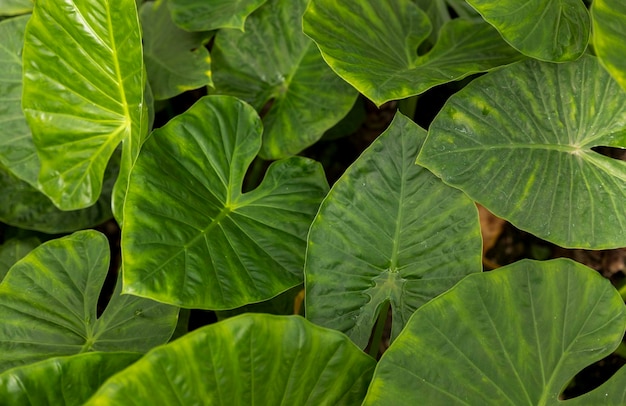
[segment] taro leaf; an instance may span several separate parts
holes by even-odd
[[[88,230],[42,244],[12,267],[0,285],[0,312],[2,319],[0,326],[0,371],[61,355],[70,355],[91,351],[128,351],[145,352],[155,346],[167,342],[176,325],[177,309],[145,299],[127,295],[121,296],[121,278],[117,284],[110,302],[100,317],[96,316],[98,298],[107,273],[109,261],[109,246],[105,236],[93,230]]]
[[[419,94],[437,85],[460,79],[474,73],[490,70],[519,59],[521,55],[508,45],[490,24],[462,19],[456,19],[445,24],[439,32],[439,39],[435,46],[425,55],[418,56],[417,48],[430,34],[432,27],[427,15],[409,0],[386,1],[374,0],[312,0],[304,16],[304,32],[316,42],[324,58],[336,73],[378,105],[390,100],[400,99]]]
[[[366,346],[381,306],[389,300],[393,311],[392,339],[396,337],[414,311],[429,300],[447,290],[469,273],[481,271],[481,239],[478,212],[472,201],[459,191],[444,184],[432,174],[414,163],[420,146],[426,136],[426,132],[403,115],[397,114],[389,128],[357,160],[336,183],[322,204],[309,232],[305,271],[306,279],[306,318],[317,324],[344,332],[362,349]]]
[[[28,13],[30,13],[33,7],[33,0],[0,0],[0,16],[10,16]],[[5,38],[2,34],[0,38]]]
[[[235,96],[249,103],[262,114],[265,130],[260,156],[265,159],[278,159],[298,153],[318,140],[324,132],[341,120],[349,112],[358,94],[328,67],[314,43],[302,33],[302,17],[308,0],[270,0],[247,20],[245,33],[227,29],[218,33],[212,53],[215,93]]]
[[[41,162],[39,181],[42,189],[58,207],[68,211],[92,205],[101,193],[103,175],[108,162],[118,145],[123,142],[122,167],[116,189],[125,190],[128,171],[139,151],[142,136],[147,130],[148,123],[147,105],[144,101],[145,77],[142,54],[141,33],[134,0],[113,0],[105,2],[82,0],[38,0],[26,28],[23,57],[24,71],[23,107]]]
[[[624,41],[626,34],[626,3],[622,0],[595,0],[592,5],[591,9],[593,25],[593,43],[595,51],[601,62],[613,77],[626,90],[626,57],[626,41]]]
[[[0,397],[4,406],[45,405],[81,405],[90,398],[103,383],[112,375],[122,370],[139,358],[141,354],[122,352],[109,353],[97,352],[90,352],[67,357],[58,357],[21,367],[17,367],[0,374]]]
[[[246,18],[267,0],[168,0],[168,6],[171,12],[172,18],[176,25],[187,31],[208,31],[223,28],[233,28],[243,31]]]
[[[111,377],[90,400],[86,405],[124,405],[129,399],[138,404],[189,405],[193,404],[280,405],[354,405],[362,402],[376,362],[362,352],[341,333],[316,326],[297,316],[277,316],[261,314],[245,314],[197,330],[167,345],[155,349],[127,369]]]
[[[507,42],[524,54],[537,59],[554,62],[574,60],[581,56],[587,47],[590,31],[590,20],[588,11],[582,0],[467,0],[467,2],[481,14],[483,18],[497,29]]]
[[[424,165],[449,184],[459,188],[498,216],[507,219],[518,227],[563,247],[600,249],[626,246],[626,214],[622,208],[626,197],[626,163],[595,153],[592,146],[626,147],[626,94],[592,56],[584,56],[576,62],[557,64],[528,60],[478,78],[448,100],[431,125],[428,137],[418,157],[418,162]]]
[[[14,238],[4,242],[0,247],[0,283],[11,267],[19,260],[25,256],[36,247],[41,244],[40,240],[36,237],[31,237],[23,239]]]
[[[273,163],[259,187],[247,193],[241,193],[245,172],[260,148],[262,127],[260,119],[249,105],[230,96],[208,96],[201,99],[187,111],[153,133],[146,142],[131,174],[124,210],[125,223],[122,232],[124,292],[186,307],[222,310],[268,299],[301,283],[308,228],[328,187],[321,165],[307,158],[295,157]]]
[[[626,325],[626,308],[619,294],[606,279],[593,270],[567,259],[542,262],[524,260],[491,272],[470,275],[450,290],[417,310],[401,334],[380,359],[364,405],[413,405],[418,398],[422,404],[461,405],[538,405],[557,404],[559,394],[578,371],[609,354],[620,344]]]
[[[144,38],[144,57],[150,86],[156,100],[168,99],[189,90],[212,84],[211,75],[210,56],[208,51],[204,46],[214,34],[207,32],[189,33],[179,28],[171,22],[170,14],[165,3],[161,1],[144,3],[140,10],[140,18],[142,23]]]
[[[584,406],[593,405],[598,406],[602,405],[609,406],[622,406],[626,404],[626,366],[624,366],[603,384],[590,392],[576,398],[567,401],[561,404],[564,406]]]

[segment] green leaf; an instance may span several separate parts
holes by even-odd
[[[387,1],[371,0],[312,0],[304,16],[303,31],[316,42],[325,60],[337,74],[378,105],[390,100],[400,99],[419,94],[437,85],[460,79],[477,72],[487,71],[519,59],[521,55],[507,45],[488,23],[459,19],[451,20],[440,29],[438,42],[427,54],[419,56],[417,52],[418,46],[430,35],[432,27],[427,15],[410,0]]]
[[[583,406],[594,405],[598,406],[602,405],[607,406],[623,406],[626,402],[626,367],[623,367],[603,384],[590,392],[578,397],[562,403],[565,406]]]
[[[187,31],[208,31],[223,28],[233,28],[243,31],[246,18],[268,0],[168,0],[168,4],[173,20],[178,26]]]
[[[591,148],[599,146],[626,147],[626,94],[592,56],[585,56],[577,61],[565,64],[555,64],[529,60],[502,69],[479,78],[451,97],[432,123],[428,137],[418,157],[418,162],[424,165],[449,184],[459,188],[498,216],[508,220],[520,228],[563,247],[600,249],[626,246],[626,214],[623,209],[626,193],[626,163],[596,153]]]
[[[156,100],[168,99],[186,91],[212,84],[211,75],[210,55],[205,45],[214,34],[210,32],[189,33],[177,27],[172,21],[166,5],[163,1],[144,3],[139,11],[143,30],[144,42],[144,57],[150,86]]]
[[[235,96],[251,104],[262,116],[265,129],[260,156],[265,159],[279,159],[298,153],[315,142],[329,129],[343,118],[350,110],[357,96],[356,92],[327,66],[314,43],[302,33],[302,17],[308,0],[270,0],[247,20],[245,32],[225,30],[218,32],[212,51],[213,63],[214,93]]]
[[[32,237],[23,239],[13,238],[0,245],[0,283],[9,270],[15,263],[26,255],[36,247],[41,244],[40,240],[36,237]]]
[[[620,84],[622,88],[626,89],[626,60],[623,55],[626,55],[626,43],[623,38],[626,32],[626,3],[620,0],[595,0],[592,4],[591,10],[593,25],[593,43],[595,51],[601,62],[613,77]]]
[[[145,74],[143,64],[141,34],[134,0],[114,0],[103,2],[84,0],[38,0],[26,28],[23,57],[24,71],[23,107],[41,162],[39,182],[43,191],[63,210],[72,210],[89,206],[96,201],[101,192],[105,167],[118,145],[123,142],[122,167],[116,189],[125,189],[128,172],[139,151],[142,136],[147,130],[148,122],[147,105],[144,101]]]
[[[122,246],[125,292],[191,308],[229,309],[268,299],[301,283],[308,228],[328,187],[321,165],[306,158],[296,157],[272,163],[260,187],[242,194],[242,183],[247,169],[260,148],[262,127],[260,119],[249,105],[230,96],[208,96],[201,99],[186,112],[155,131],[145,144],[132,172],[124,210],[125,223],[122,232]]]
[[[23,14],[31,12],[33,5],[33,0],[0,0],[0,16],[10,16]]]
[[[481,14],[483,18],[497,29],[507,42],[524,54],[534,58],[546,61],[559,62],[574,60],[580,57],[586,49],[590,33],[590,19],[588,11],[582,0],[467,0],[467,2]]]
[[[305,271],[306,279],[306,318],[317,324],[344,332],[362,349],[366,346],[381,306],[388,300],[393,310],[392,339],[396,337],[414,311],[429,300],[447,290],[470,272],[481,272],[481,236],[477,210],[472,201],[459,191],[445,185],[432,174],[414,163],[420,146],[426,136],[426,132],[403,115],[397,114],[390,126],[357,160],[335,184],[322,204],[309,232]]]
[[[136,363],[109,379],[86,405],[120,405],[130,399],[139,404],[189,405],[193,404],[284,405],[359,405],[365,394],[375,365],[375,361],[360,351],[343,334],[316,326],[297,316],[288,317],[257,314],[245,314],[192,332],[172,343],[153,350]]]
[[[0,326],[0,371],[56,356],[76,354],[89,351],[130,351],[145,352],[154,346],[166,343],[175,328],[178,309],[148,300],[127,295],[120,296],[121,284],[119,280],[108,306],[99,318],[96,314],[98,297],[108,271],[109,259],[109,246],[105,236],[93,230],[88,230],[42,244],[12,267],[0,285],[0,312],[3,316],[3,322]]]
[[[570,260],[560,259],[544,262],[525,260],[491,272],[470,275],[449,291],[417,310],[402,333],[384,354],[379,362],[364,405],[413,405],[418,398],[422,404],[469,405],[538,405],[557,404],[559,395],[576,372],[611,353],[620,343],[626,327],[626,308],[619,294],[606,279],[593,270]]]
[[[141,354],[133,353],[111,353],[93,352],[67,357],[58,357],[21,367],[14,368],[0,374],[0,397],[4,406],[45,405],[81,405],[90,398],[103,383],[112,375],[122,370],[139,358]]]

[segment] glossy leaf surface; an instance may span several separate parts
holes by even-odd
[[[69,355],[92,351],[131,351],[144,352],[167,341],[175,328],[178,310],[173,307],[129,295],[120,296],[121,288],[119,281],[108,305],[100,317],[96,316],[98,298],[107,273],[109,262],[109,246],[105,236],[95,231],[88,230],[42,244],[13,266],[0,284],[0,312],[3,322],[0,326],[0,371],[60,355]]]
[[[626,325],[626,308],[619,294],[609,281],[591,269],[570,260],[560,259],[543,262],[524,260],[491,272],[471,275],[447,292],[417,310],[402,333],[381,358],[364,404],[413,405],[416,398],[424,404],[469,405],[538,405],[557,404],[559,395],[576,372],[611,353],[621,341]]]
[[[229,309],[268,299],[301,283],[308,228],[328,187],[321,165],[307,158],[295,157],[273,163],[259,187],[247,193],[241,193],[245,173],[260,148],[262,127],[260,119],[250,106],[230,96],[208,96],[201,99],[187,111],[156,131],[145,144],[132,172],[124,213],[125,223],[122,233],[122,248],[125,292],[191,308]]]
[[[626,41],[624,41],[624,37],[626,30],[626,3],[620,0],[595,0],[591,8],[593,24],[593,42],[595,53],[599,57],[601,62],[613,77],[620,84],[622,88],[626,90],[626,57]]]
[[[318,140],[324,132],[341,120],[349,111],[358,94],[328,67],[313,42],[302,33],[302,17],[308,0],[270,0],[247,19],[245,32],[226,30],[218,32],[212,52],[215,93],[235,96],[249,103],[262,115],[265,130],[260,155],[266,159],[279,159],[298,153]]]
[[[90,398],[103,383],[112,375],[122,370],[139,358],[141,354],[133,353],[113,353],[93,352],[67,357],[57,357],[29,365],[12,369],[0,374],[0,398],[4,406],[23,406],[56,405],[60,406],[81,405]]]
[[[142,136],[147,130],[147,105],[144,101],[145,77],[142,54],[141,33],[134,0],[116,0],[105,2],[97,2],[86,0],[39,0],[26,27],[23,58],[24,70],[23,108],[35,142],[41,163],[39,182],[43,191],[63,210],[72,210],[92,205],[100,195],[106,165],[120,142],[124,143],[121,175],[116,187],[125,189],[126,175],[138,152]]]
[[[238,29],[243,31],[246,18],[267,0],[168,0],[168,6],[171,11],[173,21],[180,27],[187,31],[208,31],[223,28],[231,28]]]
[[[317,324],[344,332],[361,348],[365,348],[383,302],[389,301],[393,310],[392,339],[396,337],[414,311],[429,300],[450,288],[468,273],[482,271],[480,226],[476,206],[464,194],[444,184],[435,176],[415,163],[415,158],[426,135],[425,131],[401,114],[397,114],[389,128],[357,160],[335,184],[322,204],[309,233],[305,271],[306,279],[306,318]]]
[[[451,185],[459,188],[498,216],[507,219],[518,227],[563,247],[597,249],[626,246],[626,216],[622,205],[626,198],[626,163],[599,154],[591,148],[601,146],[626,148],[626,94],[592,56],[586,56],[577,61],[566,64],[552,64],[530,60],[507,67],[479,78],[450,98],[431,125],[429,135],[417,160]]]
[[[204,46],[214,34],[207,32],[190,33],[179,28],[172,21],[165,1],[144,3],[139,11],[143,30],[145,64],[151,89],[156,100],[167,99],[187,91],[212,84],[211,75],[211,59],[208,51]]]
[[[509,43],[524,54],[540,60],[558,62],[574,60],[581,56],[586,49],[589,38],[591,24],[588,11],[583,1],[579,0],[467,0],[483,17],[487,21],[494,26]]]
[[[116,405],[131,399],[140,404],[187,405],[191,404],[292,405],[358,405],[364,397],[376,362],[363,353],[342,334],[316,326],[297,316],[285,317],[257,314],[247,314],[199,329],[167,345],[153,350],[132,366],[108,380],[87,405]]]
[[[390,100],[400,99],[419,94],[437,85],[460,79],[474,73],[490,70],[519,59],[521,55],[505,43],[490,24],[460,19],[450,21],[442,27],[436,45],[425,55],[417,55],[418,46],[429,37],[432,27],[427,15],[410,0],[387,1],[371,0],[312,0],[304,16],[304,32],[316,42],[325,60],[337,74],[378,105]]]
[[[26,255],[41,243],[38,238],[35,237],[25,238],[26,239],[14,238],[5,241],[0,247],[0,283],[8,271],[17,261]]]

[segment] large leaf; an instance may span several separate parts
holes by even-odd
[[[356,348],[343,334],[316,326],[297,316],[284,317],[260,314],[245,314],[195,331],[174,342],[151,351],[138,362],[109,379],[86,405],[120,405],[130,399],[139,404],[189,405],[193,404],[238,405],[353,405],[362,402],[376,362]]]
[[[467,0],[483,17],[487,21],[494,26],[509,43],[523,53],[537,59],[556,62],[561,61],[574,60],[581,56],[587,47],[590,31],[590,20],[588,11],[582,0]]]
[[[223,28],[231,28],[238,29],[243,31],[246,18],[255,10],[268,0],[168,0],[168,5],[174,22],[186,31],[208,31]]]
[[[56,405],[60,406],[81,405],[90,398],[103,383],[112,375],[122,370],[139,358],[141,354],[118,352],[111,353],[93,352],[67,357],[58,357],[21,367],[17,367],[0,374],[0,397],[4,406],[23,406]]]
[[[569,260],[561,259],[545,262],[525,260],[492,272],[470,275],[451,290],[417,310],[402,333],[380,359],[364,405],[413,405],[418,398],[422,404],[469,405],[538,405],[557,404],[559,394],[578,371],[607,355],[620,344],[626,325],[626,308],[619,294],[606,279],[593,270]]]
[[[449,184],[461,189],[496,215],[507,219],[520,228],[561,246],[599,249],[626,246],[626,212],[622,209],[626,197],[626,163],[606,157],[591,150],[597,146],[626,147],[626,94],[592,56],[586,56],[575,62],[560,65],[529,60],[507,67],[479,78],[450,98],[431,125],[429,135],[417,160]]]
[[[593,24],[593,43],[595,51],[600,60],[617,82],[626,90],[626,53],[626,41],[623,40],[626,35],[626,2],[619,0],[595,0],[592,4],[591,8]]]
[[[12,266],[19,260],[25,256],[36,247],[41,244],[41,243],[37,237],[24,238],[26,239],[13,238],[0,245],[0,283],[4,277]]]
[[[172,22],[170,14],[164,1],[149,2],[142,5],[140,11],[144,40],[144,57],[150,86],[156,100],[167,99],[189,90],[212,84],[211,75],[210,54],[204,46],[214,34],[207,32],[189,33],[179,28]]]
[[[119,144],[123,142],[122,170],[115,189],[125,190],[128,171],[138,153],[142,136],[147,130],[148,115],[144,95],[145,77],[142,54],[141,33],[134,0],[91,1],[87,0],[38,0],[26,29],[23,58],[24,70],[23,108],[35,142],[41,163],[39,181],[42,189],[61,209],[70,210],[86,207],[94,203],[100,194],[107,163]]]
[[[375,0],[312,0],[304,16],[304,32],[316,42],[324,58],[337,74],[378,105],[390,100],[400,99],[419,94],[434,86],[462,78],[474,73],[486,71],[519,59],[520,55],[502,40],[494,28],[487,23],[458,19],[449,22],[442,27],[436,45],[425,55],[418,55],[417,48],[430,34],[432,27],[427,15],[410,0],[385,1]]]
[[[225,30],[218,33],[212,50],[215,93],[235,96],[250,103],[258,112],[262,112],[265,131],[260,155],[266,159],[276,159],[295,154],[314,143],[330,128],[348,113],[358,94],[327,66],[314,43],[302,33],[302,17],[308,0],[270,0],[246,21],[246,31]]]
[[[396,337],[414,311],[429,300],[447,290],[469,273],[481,271],[481,237],[477,210],[472,201],[459,191],[444,184],[432,174],[414,163],[420,146],[427,133],[403,115],[397,114],[391,125],[338,180],[322,204],[309,232],[305,271],[306,279],[306,316],[312,322],[344,332],[361,348],[366,347],[379,311],[384,302],[389,301],[393,310],[392,339]]]
[[[242,194],[242,183],[247,169],[260,148],[262,126],[259,118],[251,107],[243,102],[229,96],[206,96],[186,112],[156,131],[145,144],[132,172],[124,212],[125,223],[122,232],[124,292],[192,308],[228,309],[268,299],[302,282],[306,234],[318,207],[328,188],[321,165],[306,158],[295,157],[273,163],[260,186],[252,191]]]
[[[23,14],[28,13],[32,10],[33,6],[33,0],[0,0],[0,16],[7,16]]]
[[[131,351],[144,352],[157,345],[167,342],[176,325],[177,309],[145,299],[127,295],[121,296],[121,284],[119,280],[108,306],[99,318],[96,313],[99,294],[107,274],[109,259],[109,246],[105,236],[93,230],[78,232],[69,236],[42,244],[12,267],[0,285],[0,311],[2,322],[0,326],[0,371],[56,356],[76,354],[89,351]]]

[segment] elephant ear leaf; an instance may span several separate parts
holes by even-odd
[[[207,31],[225,28],[237,29],[243,31],[245,22],[248,16],[268,0],[168,0],[167,5],[170,11],[174,23],[183,29],[190,32],[199,31]]]
[[[138,153],[142,138],[147,131],[148,123],[147,104],[144,99],[145,77],[142,52],[141,31],[138,19],[135,0],[113,0],[105,2],[95,2],[80,0],[38,0],[26,28],[23,56],[24,76],[22,104],[41,163],[39,178],[40,189],[62,210],[73,210],[86,207],[94,203],[100,194],[106,165],[119,144],[123,143],[122,167],[114,195],[123,197],[128,173]]]
[[[626,2],[619,0],[594,0],[591,7],[593,26],[593,43],[595,51],[601,62],[617,82],[626,90],[626,57],[626,41],[624,41],[624,32],[626,32]]]

